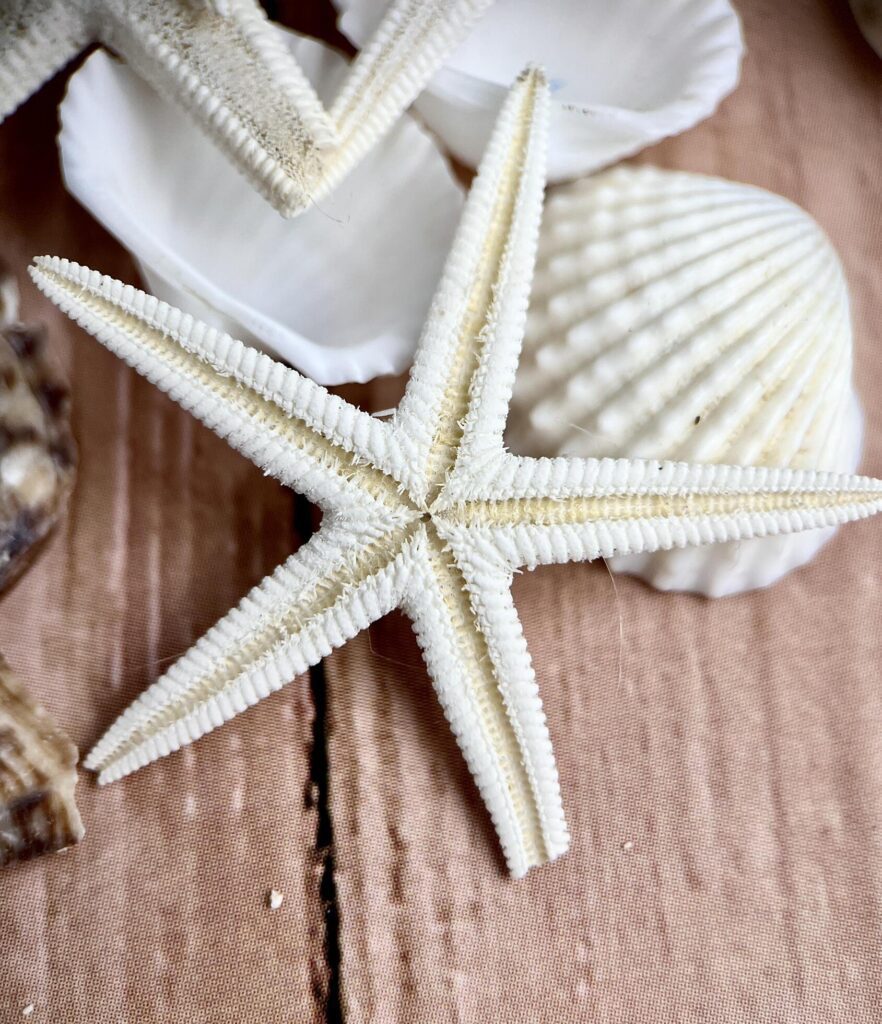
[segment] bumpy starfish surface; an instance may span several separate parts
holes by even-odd
[[[326,512],[320,531],[222,620],[117,720],[86,761],[106,781],[114,780],[206,733],[281,686],[397,606],[410,615],[439,699],[494,821],[509,868],[515,876],[564,852],[569,842],[549,733],[510,585],[517,568],[818,527],[868,515],[882,508],[882,481],[820,473],[619,459],[517,457],[503,449],[503,431],[524,328],[542,201],[548,90],[539,72],[524,74],[502,109],[467,205],[422,337],[404,398],[391,421],[375,419],[272,359],[119,281],[57,258],[41,257],[31,271],[37,284],[64,312],[262,468],[320,505]]]
[[[103,42],[120,55],[168,100],[180,103],[259,190],[283,215],[295,215],[329,192],[390,127],[492,0],[393,0],[375,34],[355,60],[330,110],[325,110],[309,82],[256,0],[1,0],[0,5],[0,121],[91,41]]]

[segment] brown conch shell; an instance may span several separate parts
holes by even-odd
[[[22,572],[65,511],[75,475],[76,451],[70,428],[70,403],[68,390],[45,357],[43,335],[41,329],[23,326],[17,321],[18,295],[14,278],[0,266],[0,591],[6,589]]]
[[[85,833],[74,799],[78,752],[72,742],[54,725],[46,711],[29,698],[4,659],[0,658],[0,865],[63,849],[78,841]]]

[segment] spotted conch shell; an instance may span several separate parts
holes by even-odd
[[[66,507],[74,476],[75,450],[69,424],[69,398],[67,390],[43,358],[41,331],[18,324],[18,292],[14,277],[0,265],[0,591],[9,586],[28,565]],[[80,839],[84,831],[73,797],[76,775],[77,750],[43,710],[30,699],[0,655],[0,865],[67,847]]]
[[[76,776],[77,749],[53,723],[47,713],[29,698],[5,661],[0,656],[0,865],[63,849],[80,840],[84,830],[74,799]]]
[[[58,375],[46,353],[44,330],[18,322],[18,293],[14,277],[0,265],[0,591],[7,589],[31,562],[66,510],[75,477],[76,451],[70,424],[70,394],[67,386]]]

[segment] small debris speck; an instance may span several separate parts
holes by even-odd
[[[700,423],[701,417],[700,415],[697,415],[694,420],[694,424],[697,425]]]
[[[274,889],[269,892],[267,899],[268,906],[272,910],[276,910],[280,908],[283,902],[284,898],[283,894]]]
[[[630,852],[634,849],[634,845],[635,845],[633,840],[628,840],[623,842],[621,848],[626,853]]]
[[[35,1010],[35,1006],[32,1002],[23,1007],[21,1012],[23,1017],[28,1018],[33,1014]]]

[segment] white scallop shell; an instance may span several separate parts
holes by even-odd
[[[737,83],[743,46],[739,20],[728,0],[536,0],[496,0],[414,104],[418,113],[462,162],[476,167],[507,88],[526,64],[539,64],[546,70],[553,86],[547,180],[559,181],[594,171],[667,136],[680,133],[708,116]],[[341,32],[360,47],[370,37],[386,6],[386,0],[335,0]]]
[[[861,416],[852,385],[852,345],[848,295],[839,259],[823,232],[803,210],[771,192],[712,178],[645,167],[623,167],[554,191],[547,199],[527,334],[509,424],[509,442],[516,451],[537,455],[627,456],[854,471],[860,456]],[[614,569],[640,575],[661,589],[692,590],[714,596],[765,586],[810,559],[834,531],[826,531],[612,560]]]
[[[71,79],[61,110],[62,128],[59,140],[67,189],[134,254],[150,290],[165,300],[284,359],[320,383],[330,385],[404,371],[408,367],[462,209],[462,194],[437,146],[412,118],[404,116],[329,198],[295,220],[281,218],[178,109],[167,104],[127,68],[99,50]],[[324,100],[336,94],[347,64],[338,54],[319,43],[284,32],[289,45]]]

